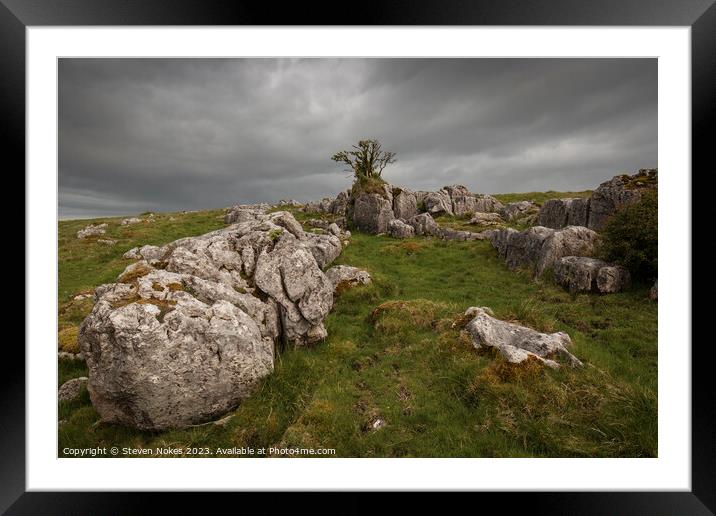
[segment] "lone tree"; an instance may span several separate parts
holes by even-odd
[[[338,152],[331,157],[331,160],[348,165],[354,173],[356,180],[363,180],[367,179],[380,178],[383,170],[388,165],[396,161],[394,152],[383,151],[380,142],[374,139],[360,140],[358,144],[352,146],[354,150]]]

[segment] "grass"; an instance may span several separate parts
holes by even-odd
[[[657,305],[649,301],[646,287],[607,296],[569,294],[549,281],[532,281],[527,274],[507,270],[487,241],[453,242],[422,238],[397,240],[354,232],[352,241],[335,263],[364,267],[373,276],[373,284],[342,291],[326,321],[329,337],[313,348],[283,351],[277,358],[274,373],[262,382],[253,396],[241,405],[224,425],[209,425],[160,433],[142,432],[112,424],[101,424],[85,392],[78,401],[60,405],[59,447],[117,446],[122,447],[260,447],[282,446],[335,448],[338,457],[654,457],[657,453]],[[491,352],[475,351],[461,330],[463,312],[470,306],[490,306],[499,318],[519,321],[544,331],[567,331],[574,342],[572,352],[585,363],[585,368],[552,370],[529,363],[518,366],[507,364]],[[66,296],[112,279],[127,263],[101,249],[81,279],[72,276],[79,267],[67,261],[60,263],[61,286],[76,286]],[[207,225],[188,223],[187,232],[164,241],[220,227],[213,212],[193,214]],[[60,381],[87,374],[86,366],[80,362],[60,360]],[[162,243],[159,234],[150,233],[127,239],[122,248],[148,243]],[[386,426],[374,431],[372,423],[381,418]],[[297,213],[300,220],[316,217]],[[89,260],[78,253],[74,259]]]

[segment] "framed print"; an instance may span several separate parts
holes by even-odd
[[[540,512],[709,513],[714,510],[713,390],[706,382],[706,348],[692,337],[692,170],[705,162],[713,106],[716,9],[711,2],[674,2],[642,9],[639,3],[564,3],[519,9],[479,4],[444,9],[425,1],[410,6],[387,5],[359,15],[353,27],[299,13],[181,4],[169,11],[157,4],[70,3],[65,6],[3,2],[3,133],[26,176],[26,342],[4,379],[3,510],[16,514],[83,507],[85,512],[136,511],[144,496],[120,502],[113,491],[530,491],[522,499]]]

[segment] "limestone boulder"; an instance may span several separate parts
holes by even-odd
[[[465,312],[465,316],[471,318],[465,328],[471,339],[473,346],[477,349],[488,347],[496,348],[504,359],[511,363],[520,363],[533,358],[552,368],[560,367],[555,358],[559,356],[572,366],[581,366],[582,362],[569,352],[567,348],[572,344],[570,337],[566,333],[558,332],[549,334],[539,332],[533,329],[513,323],[496,319],[487,308],[471,307]]]
[[[352,213],[353,224],[359,229],[372,234],[386,233],[388,229],[388,225],[390,221],[396,218],[392,208],[392,199],[382,195],[374,193],[364,193],[355,198]]]
[[[604,261],[588,257],[567,256],[560,259],[554,264],[554,275],[555,281],[573,293],[578,292],[588,292],[611,293],[622,291],[630,284],[630,276],[628,271],[623,267],[611,265]]]
[[[597,233],[584,227],[571,226],[560,230],[556,230],[540,226],[536,226],[520,232],[510,228],[505,228],[494,231],[491,235],[491,243],[508,267],[513,269],[522,267],[530,269],[536,278],[541,276],[545,270],[553,266],[556,261],[565,256],[591,256],[594,252],[594,247],[598,239]]]
[[[77,232],[76,237],[79,239],[83,239],[94,236],[98,236],[102,235],[106,233],[107,223],[104,223],[96,225],[90,224],[81,230]]]
[[[400,219],[395,219],[389,222],[388,229],[388,233],[390,237],[397,238],[409,238],[415,236],[415,229],[410,225],[406,223]]]
[[[398,191],[393,194],[393,210],[395,218],[404,219],[409,219],[417,214],[417,199],[415,193],[405,189],[397,189]]]
[[[323,321],[333,305],[333,284],[322,271],[341,253],[341,240],[334,235],[305,233],[289,212],[257,213],[255,217],[200,236],[184,238],[160,247],[145,246],[134,250],[132,257],[142,259],[129,265],[114,283],[95,288],[95,306],[80,328],[78,341],[89,370],[88,389],[93,405],[104,421],[115,422],[146,430],[178,428],[211,420],[234,407],[249,395],[261,379],[272,371],[274,345],[279,341],[297,346],[311,344],[325,338],[327,334]]]
[[[69,380],[61,385],[58,391],[58,400],[66,402],[72,401],[78,398],[83,388],[87,385],[88,379],[87,377],[80,377]]]
[[[440,215],[442,214],[453,215],[452,206],[452,200],[449,194],[446,190],[440,190],[436,192],[430,192],[425,195],[423,199],[424,211],[432,215]]]
[[[438,225],[429,213],[421,213],[406,221],[407,224],[413,227],[415,235],[424,236],[440,236],[440,228]]]

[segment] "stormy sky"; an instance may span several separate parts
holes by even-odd
[[[489,193],[588,189],[621,172],[657,166],[657,60],[651,59],[60,59],[59,68],[59,216],[65,218],[133,214],[145,211],[181,211],[292,198],[303,201],[334,195],[351,184],[351,176],[329,156],[365,138],[378,138],[385,149],[397,152],[397,162],[383,171],[386,181],[418,190],[434,190],[448,184],[465,184],[471,191]]]

